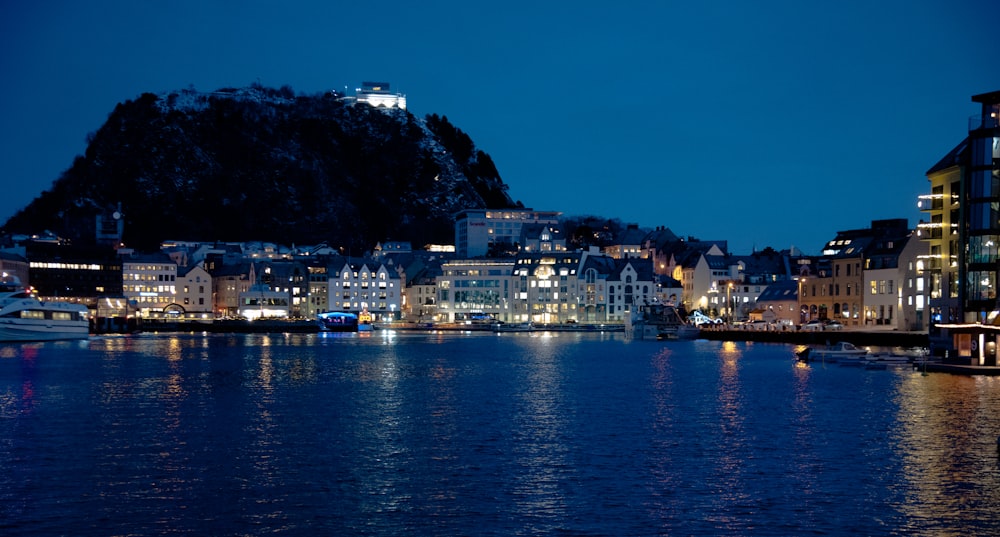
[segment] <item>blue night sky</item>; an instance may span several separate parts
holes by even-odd
[[[970,96],[1000,89],[1000,40],[994,28],[1000,17],[1000,1],[698,2],[494,2],[172,1],[4,1],[0,4],[0,176],[5,192],[0,207],[1,223],[49,187],[84,149],[86,135],[99,129],[116,104],[146,92],[161,93],[191,87],[203,91],[258,82],[269,87],[291,86],[299,94],[358,87],[363,80],[385,81],[406,95],[411,113],[445,115],[494,160],[513,197],[531,208],[614,218],[646,227],[665,225],[680,236],[728,240],[732,251],[742,254],[768,246],[814,254],[840,230],[868,227],[872,219],[907,218],[913,227],[920,218],[916,197],[929,189],[925,172],[966,136],[967,118],[979,111]]]

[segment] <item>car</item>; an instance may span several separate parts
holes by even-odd
[[[834,320],[829,320],[825,325],[824,329],[832,331],[838,331],[843,329],[843,325],[838,321]]]
[[[800,329],[807,331],[822,331],[824,328],[824,322],[818,319],[814,319],[807,322],[802,325]]]

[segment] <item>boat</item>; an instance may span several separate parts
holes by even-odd
[[[367,307],[363,307],[361,312],[359,313],[357,321],[357,330],[360,332],[366,332],[374,330],[373,319],[372,315],[368,312]]]
[[[640,306],[628,316],[625,328],[626,334],[629,338],[642,339],[672,340],[679,339],[697,339],[701,333],[699,327],[684,320],[672,304],[655,303]]]
[[[891,367],[896,368],[900,367],[907,368],[915,367],[915,363],[913,358],[905,355],[889,353],[891,354],[871,354],[863,358],[866,369],[887,369]]]
[[[821,361],[827,363],[840,363],[846,365],[864,365],[864,361],[870,354],[868,349],[864,348],[859,348],[849,342],[838,342],[821,348],[806,347],[796,352],[798,359],[805,362],[816,361]]]
[[[533,323],[529,322],[517,323],[507,323],[497,322],[492,325],[493,331],[498,333],[515,332],[530,332],[534,330]]]
[[[15,277],[8,277],[0,282],[0,342],[19,342],[88,339],[90,330],[89,310],[86,306],[67,302],[53,301],[41,301]]]
[[[316,315],[323,331],[334,332],[356,332],[358,329],[358,315],[348,312],[324,312]]]

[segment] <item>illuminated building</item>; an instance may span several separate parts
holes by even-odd
[[[971,100],[981,106],[980,112],[969,119],[968,136],[926,173],[931,187],[930,195],[921,196],[921,208],[930,219],[917,226],[928,247],[923,268],[928,274],[932,323],[930,333],[933,351],[951,360],[978,365],[997,365],[996,350],[999,338],[997,281],[1000,270],[1000,90],[973,96]]]
[[[330,311],[359,313],[366,309],[373,316],[375,321],[388,321],[400,318],[402,307],[402,282],[396,270],[389,268],[384,264],[374,260],[345,258],[332,259],[328,267],[328,305]]]
[[[391,92],[389,83],[381,82],[363,82],[362,87],[356,89],[356,102],[368,104],[375,107],[380,107],[406,109],[406,95]]]
[[[516,262],[512,259],[471,259],[447,261],[441,264],[441,273],[436,280],[437,289],[436,312],[437,320],[446,322],[483,321],[495,321],[512,322],[511,275]]]
[[[167,308],[172,305],[177,306],[177,264],[166,254],[158,252],[151,254],[130,254],[122,257],[123,294],[135,310],[140,318],[167,318]],[[175,306],[174,315],[179,310]]]
[[[455,228],[456,252],[459,257],[468,258],[487,256],[491,250],[499,250],[516,252],[518,244],[522,236],[522,228],[527,225],[540,224],[559,226],[558,216],[562,213],[547,211],[535,211],[531,209],[469,209],[457,213],[455,217]]]

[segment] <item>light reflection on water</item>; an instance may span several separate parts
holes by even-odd
[[[541,334],[375,334],[210,335],[111,337],[80,342],[0,347],[0,531],[6,535],[63,534],[86,535],[176,533],[253,535],[281,531],[352,535],[525,533],[734,535],[847,534],[934,535],[995,534],[1000,527],[1000,465],[997,450],[1000,379],[797,364],[789,346],[714,342],[629,342],[616,335]]]

